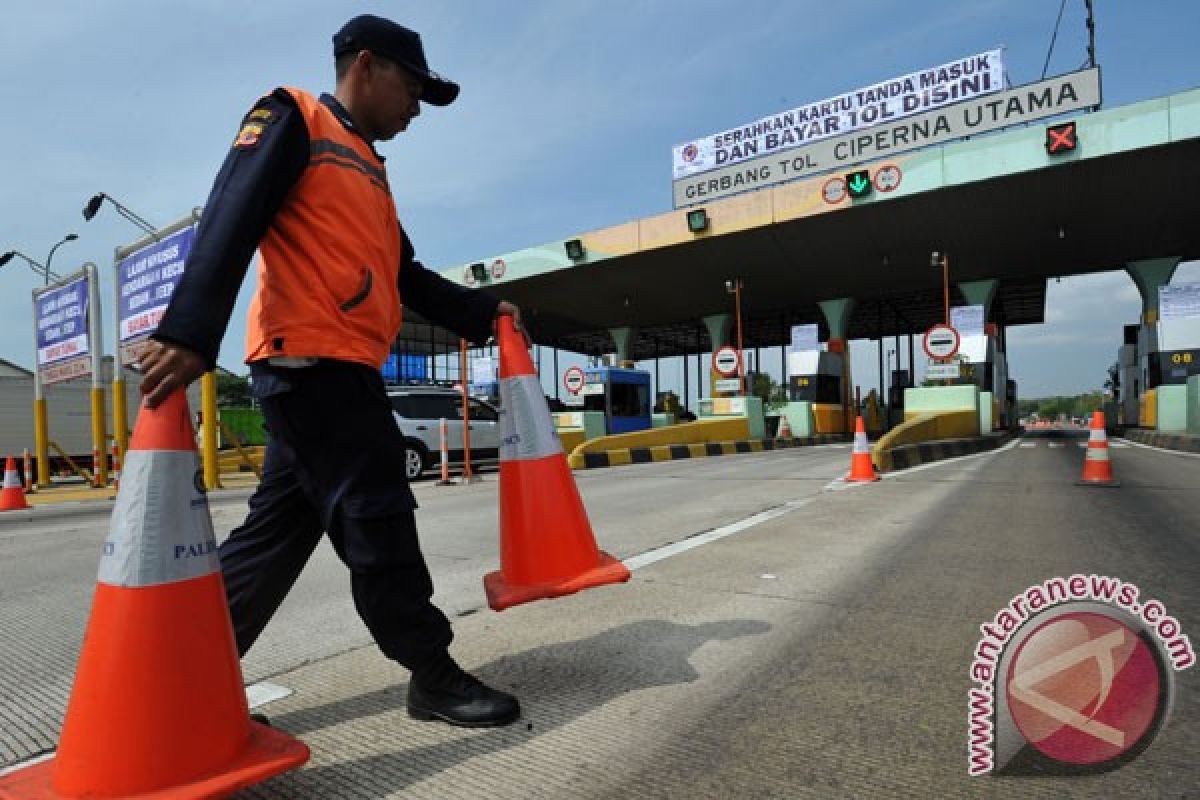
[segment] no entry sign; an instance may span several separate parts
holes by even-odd
[[[937,324],[930,328],[925,334],[922,341],[923,349],[930,358],[940,360],[951,358],[958,352],[960,345],[960,336],[957,330],[949,325]]]
[[[575,366],[567,369],[564,374],[563,381],[564,386],[569,393],[576,396],[583,388],[585,379],[584,372],[580,367]]]
[[[739,370],[740,360],[736,349],[731,346],[727,345],[720,348],[713,353],[712,362],[713,369],[722,376],[727,377],[733,377],[737,375]]]

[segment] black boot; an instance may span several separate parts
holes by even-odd
[[[422,720],[441,720],[453,725],[465,727],[488,727],[508,725],[520,718],[520,705],[515,696],[490,688],[462,669],[447,655],[445,660],[414,674],[410,682],[407,697],[407,709],[410,717]]]

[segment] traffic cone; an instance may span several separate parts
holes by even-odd
[[[785,414],[781,414],[779,424],[777,430],[776,440],[786,439],[790,441],[793,437],[788,418]]]
[[[102,469],[101,454],[101,450],[94,447],[92,457],[93,488],[103,488],[104,484],[101,478]]]
[[[1102,411],[1095,411],[1091,419],[1089,440],[1080,484],[1086,485],[1116,487],[1120,485],[1114,478],[1105,427],[1105,419]]]
[[[95,596],[55,759],[0,777],[0,798],[218,798],[304,763],[310,753],[304,744],[283,733],[250,721],[207,502],[193,441],[185,394],[179,389],[155,409],[141,408],[126,458],[127,477],[114,506],[109,536],[103,547]]]
[[[568,595],[584,589],[629,580],[630,574],[625,565],[597,548],[588,517],[553,425],[545,397],[522,335],[516,329],[511,316],[502,315],[497,324],[500,353],[501,435],[499,488],[501,569],[483,577],[489,606],[498,611],[533,600]]]
[[[869,445],[862,417],[856,415],[856,426],[852,452],[851,469],[845,480],[849,482],[867,482],[879,480],[871,460]]]
[[[12,456],[8,456],[6,461],[2,489],[0,489],[0,511],[18,510],[30,508],[25,498],[25,491],[17,471],[15,460]]]

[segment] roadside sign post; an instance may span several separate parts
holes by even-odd
[[[938,363],[931,365],[926,376],[931,379],[941,379],[949,382],[959,375],[960,371],[957,364],[947,364],[958,352],[961,344],[961,337],[957,329],[948,324],[935,324],[923,335],[922,344],[923,348],[928,357]],[[944,368],[948,366],[954,367],[955,374]]]
[[[741,376],[741,358],[738,350],[729,345],[725,345],[713,352],[712,361],[712,369],[725,379],[737,379],[739,390],[744,390],[744,385]],[[713,388],[722,392],[720,380]]]
[[[583,370],[577,366],[572,366],[565,371],[563,378],[563,386],[570,395],[577,396],[583,389],[585,381],[585,376]]]

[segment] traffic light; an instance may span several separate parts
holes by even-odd
[[[865,197],[871,194],[872,186],[869,170],[864,169],[850,173],[845,176],[845,180],[849,197],[853,199]]]
[[[1066,123],[1050,126],[1046,128],[1045,150],[1048,155],[1058,155],[1074,151],[1077,146],[1077,130],[1075,120]]]

